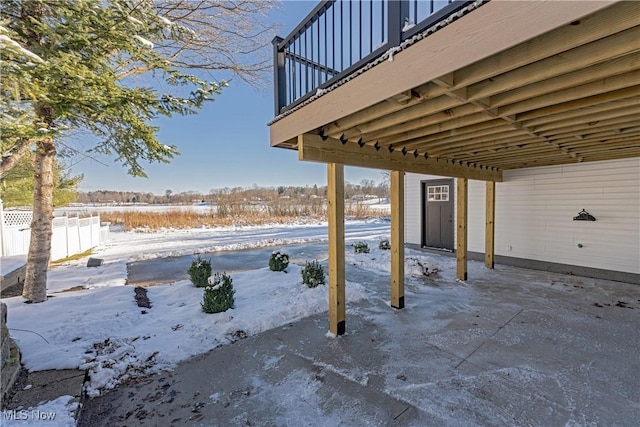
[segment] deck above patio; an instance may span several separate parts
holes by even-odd
[[[275,40],[276,119],[271,124],[271,146],[300,149],[300,160],[344,163],[348,165],[401,170],[500,181],[501,171],[509,169],[640,156],[640,122],[638,112],[640,96],[640,5],[636,2],[508,2],[405,2],[322,2],[288,38]],[[421,15],[417,6],[436,12]]]
[[[391,170],[391,307],[404,308],[404,172],[457,178],[455,200],[455,243],[457,279],[467,280],[468,179],[486,181],[485,230],[485,266],[494,267],[496,182],[502,182],[506,170],[640,157],[640,1],[491,1],[445,2],[405,0],[391,1],[322,1],[288,37],[274,40],[275,119],[270,123],[270,142],[273,147],[296,149],[300,160],[327,163],[329,228],[329,304],[330,330],[337,334],[345,333],[344,288],[344,165]]]

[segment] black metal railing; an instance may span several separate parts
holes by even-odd
[[[325,0],[320,2],[300,24],[284,39],[277,37],[273,40],[274,52],[274,70],[275,112],[276,116],[302,102],[333,83],[347,76],[402,42],[461,9],[472,1],[444,0]]]

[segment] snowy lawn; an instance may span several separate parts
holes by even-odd
[[[134,287],[124,286],[92,289],[80,292],[65,292],[56,294],[43,304],[24,304],[21,297],[7,299],[10,316],[9,327],[23,354],[23,364],[29,371],[78,368],[90,370],[91,383],[88,391],[91,396],[99,395],[100,390],[113,388],[119,383],[131,377],[171,368],[177,363],[225,344],[327,310],[327,290],[325,285],[311,289],[302,284],[300,265],[290,265],[285,273],[271,271],[265,268],[232,275],[235,292],[235,307],[223,313],[207,314],[201,311],[203,289],[194,287],[190,281],[181,281],[174,284],[146,288],[152,309],[140,308],[134,301]],[[348,301],[356,301],[366,298],[366,291],[359,283],[348,283]]]

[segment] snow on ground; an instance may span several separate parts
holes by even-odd
[[[391,270],[391,250],[384,250],[372,245],[372,242],[367,242],[371,251],[367,254],[357,254],[353,251],[347,251],[345,254],[345,262],[367,269],[376,270],[387,273]],[[420,254],[416,251],[405,249],[405,276],[428,276],[439,271],[440,267],[437,261],[428,255]],[[377,245],[378,241],[374,241],[373,245]]]
[[[118,260],[125,259],[129,262],[147,259],[222,251],[247,249],[264,247],[323,242],[327,242],[327,222],[319,222],[315,224],[297,224],[250,226],[237,226],[181,230],[169,229],[156,232],[141,233],[125,232],[111,233],[111,240],[94,255],[107,260]],[[345,241],[376,239],[389,235],[389,221],[382,219],[374,220],[354,220],[346,222]]]
[[[48,293],[58,292],[78,287],[93,288],[119,286],[124,285],[127,277],[126,264],[133,261],[217,252],[298,244],[327,242],[327,222],[320,222],[316,224],[301,224],[250,226],[238,226],[211,228],[202,228],[182,230],[168,229],[156,232],[110,232],[110,241],[95,249],[92,256],[106,260],[102,267],[91,270],[91,274],[87,274],[86,259],[67,262],[64,266],[52,269],[48,275]],[[389,233],[389,220],[353,220],[346,222],[345,241],[382,239]]]
[[[27,255],[14,255],[16,256],[2,257],[0,264],[0,276],[3,276],[14,271],[15,270],[21,267],[26,264]]]
[[[214,229],[166,230],[158,232],[112,232],[110,242],[94,251],[93,256],[105,259],[103,266],[87,269],[85,259],[68,262],[49,271],[48,287],[49,300],[41,304],[24,304],[21,296],[2,300],[8,305],[8,323],[12,336],[20,347],[25,368],[31,371],[54,369],[89,369],[90,377],[86,392],[91,396],[99,395],[130,378],[173,368],[180,362],[207,351],[326,310],[328,293],[325,285],[311,289],[302,284],[301,267],[290,263],[286,274],[262,268],[232,274],[235,296],[235,307],[225,313],[205,314],[201,310],[203,290],[186,281],[146,288],[152,308],[139,308],[134,299],[134,287],[125,286],[127,275],[127,262],[144,259],[291,244],[318,244],[326,241],[327,223],[320,224],[232,227]],[[378,241],[388,238],[389,222],[384,220],[346,222],[346,242],[366,241],[372,249],[370,254],[355,254],[347,249],[346,262],[383,273],[389,270],[391,251],[378,249]],[[56,425],[73,425],[72,411],[76,408],[67,405],[68,399],[62,397],[29,410],[28,414],[57,412]],[[407,256],[406,274],[418,276],[438,271],[438,265],[429,256]],[[370,290],[361,284],[350,282],[346,285],[347,299],[350,303],[369,298]]]
[[[112,232],[110,242],[94,251],[94,255],[106,260],[101,267],[86,269],[86,259],[69,262],[50,271],[48,284],[49,300],[41,304],[24,304],[21,297],[3,299],[9,309],[8,325],[22,352],[24,366],[30,371],[74,368],[91,369],[90,395],[96,395],[131,377],[173,367],[179,362],[242,338],[327,310],[327,286],[310,289],[301,283],[301,266],[290,264],[287,273],[272,272],[267,267],[232,274],[235,296],[235,308],[224,313],[206,314],[201,311],[202,291],[187,281],[146,288],[153,308],[139,308],[134,301],[134,288],[124,285],[127,277],[126,263],[133,260],[277,245],[325,242],[327,237],[326,223],[312,225],[233,227],[215,229],[167,230],[152,233]],[[347,258],[368,268],[388,271],[389,251],[377,250],[377,242],[388,235],[389,223],[383,220],[369,221],[347,221],[346,240],[365,240],[376,247],[372,256],[355,258],[351,253]],[[353,302],[367,298],[367,291],[360,283],[348,283],[347,300]]]
[[[49,402],[45,402],[37,407],[19,410],[9,410],[3,411],[1,417],[2,421],[1,425],[4,427],[22,427],[54,425],[58,427],[70,427],[76,425],[74,414],[79,404],[70,402],[73,398],[72,396],[62,396]]]

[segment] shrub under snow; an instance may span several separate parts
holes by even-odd
[[[275,271],[285,271],[289,264],[289,257],[286,253],[282,253],[278,251],[276,251],[271,254],[269,261],[269,266],[270,270]]]

